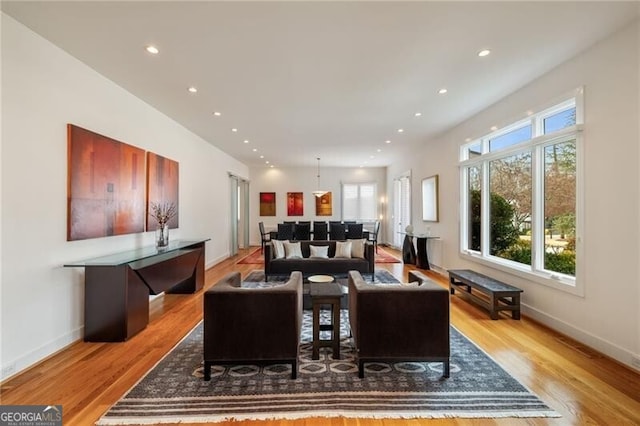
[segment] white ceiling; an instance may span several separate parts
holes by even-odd
[[[277,166],[315,166],[320,156],[322,166],[384,166],[514,91],[638,17],[639,3],[589,2],[211,2],[164,1],[118,2],[74,1],[17,2],[2,1],[2,10],[214,145],[250,166],[262,165],[267,159]],[[155,57],[144,50],[151,43],[161,51]],[[476,52],[487,47],[493,52],[483,59]],[[197,86],[197,94],[187,92],[189,86]],[[437,94],[445,86],[448,94]]]

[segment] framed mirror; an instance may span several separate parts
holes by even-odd
[[[433,175],[435,176],[428,177],[422,180],[422,209],[423,221],[439,222],[439,213],[438,198],[439,194],[438,185],[438,175]]]

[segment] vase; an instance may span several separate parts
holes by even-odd
[[[158,224],[155,233],[155,240],[157,248],[165,248],[169,243],[169,228],[168,224],[164,223],[165,224]]]

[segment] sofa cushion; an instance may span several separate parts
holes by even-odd
[[[324,258],[324,259],[328,258],[328,253],[329,247],[327,246],[319,246],[311,245],[309,246],[310,250],[310,254],[309,258],[313,259],[314,258]]]
[[[336,244],[336,249],[335,258],[351,258],[351,249],[352,245],[351,241],[337,241]]]
[[[351,257],[356,258],[365,258],[365,239],[358,239],[356,240],[352,240],[350,241],[352,245],[351,250]]]
[[[284,243],[289,241],[287,240],[282,241],[280,240],[273,240],[274,256],[275,259],[281,259],[285,257]]]
[[[303,258],[301,250],[300,242],[286,242],[284,243],[284,247],[285,255],[286,259]]]

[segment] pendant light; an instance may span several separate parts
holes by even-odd
[[[317,157],[318,164],[317,169],[317,185],[318,189],[317,190],[312,192],[315,197],[319,198],[326,194],[329,191],[324,191],[319,189],[320,187],[320,159],[321,158]]]

